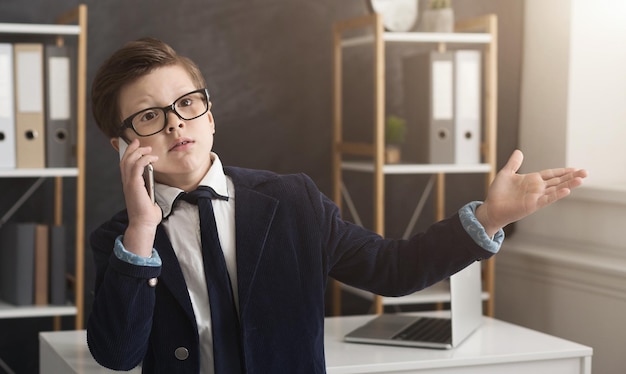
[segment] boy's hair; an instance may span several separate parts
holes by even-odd
[[[105,135],[110,138],[119,136],[122,121],[119,103],[119,96],[122,88],[158,68],[166,66],[179,65],[185,69],[198,89],[206,87],[206,83],[197,65],[188,58],[178,55],[168,44],[153,38],[143,38],[126,44],[107,59],[97,72],[92,85],[91,95],[93,115],[98,126]]]

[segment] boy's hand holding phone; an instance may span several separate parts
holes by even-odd
[[[119,138],[120,168],[122,182],[124,195],[129,218],[129,229],[133,229],[137,227],[144,228],[150,228],[151,233],[145,233],[153,235],[157,225],[159,224],[162,218],[162,213],[160,207],[154,203],[154,184],[152,162],[158,161],[158,157],[150,154],[152,147],[140,147],[139,140],[133,140],[130,144],[126,144],[124,140]],[[125,235],[124,243],[125,247],[130,250],[127,246]],[[147,194],[147,189],[152,193]]]
[[[154,170],[151,163],[144,167],[143,176],[144,181],[146,189],[151,200],[154,205],[155,201],[154,180]],[[120,159],[121,161],[128,147],[128,143],[124,139],[120,137],[119,140],[119,152]]]
[[[159,158],[150,154],[152,147],[141,147],[137,139],[128,144],[121,138],[119,138],[120,171],[122,178],[122,183],[124,191],[124,197],[126,201],[126,207],[129,212],[129,217],[134,214],[141,216],[147,214],[152,215],[152,212],[144,211],[146,209],[145,202],[150,201],[151,208],[156,207],[159,212],[157,225],[160,220],[160,208],[155,204],[154,195],[154,169],[151,164]]]

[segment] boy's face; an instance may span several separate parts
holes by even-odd
[[[211,166],[210,153],[212,148],[215,129],[214,121],[210,109],[206,114],[191,120],[182,120],[171,110],[167,115],[167,125],[163,131],[147,137],[140,137],[131,129],[126,129],[124,135],[131,141],[138,137],[141,146],[152,146],[152,154],[158,156],[158,160],[153,163],[155,174],[155,180],[161,183],[185,189],[190,186],[194,187],[202,178]],[[144,109],[152,107],[163,107],[169,105],[182,96],[197,89],[186,71],[178,65],[173,65],[159,68],[122,88],[119,97],[119,102],[122,119]],[[117,149],[117,139],[110,139],[113,146]]]

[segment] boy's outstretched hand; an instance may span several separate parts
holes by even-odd
[[[547,169],[539,172],[524,174],[517,174],[523,160],[523,153],[519,150],[515,150],[504,167],[498,172],[488,191],[484,203],[477,208],[476,217],[486,230],[487,235],[492,236],[500,229],[513,222],[517,221],[554,202],[568,196],[573,188],[580,186],[587,173],[584,169],[564,168]]]

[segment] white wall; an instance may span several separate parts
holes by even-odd
[[[524,57],[522,79],[521,119],[520,124],[520,146],[527,156],[523,170],[535,170],[563,165],[587,168],[590,173],[588,184],[613,186],[622,185],[626,188],[626,2],[618,0],[526,0]]]
[[[626,2],[619,0],[575,0],[572,14],[570,74],[570,96],[569,115],[568,160],[573,165],[581,165],[590,170],[592,183],[603,185],[626,185]]]
[[[520,147],[526,155],[522,169],[525,173],[550,167],[569,166],[586,168],[591,173],[584,186],[576,190],[567,199],[558,202],[517,223],[514,234],[505,241],[496,261],[496,317],[584,344],[594,348],[593,373],[620,374],[626,371],[626,358],[623,349],[626,329],[622,319],[626,312],[626,244],[622,234],[626,225],[626,0],[526,0],[520,117]]]
[[[527,0],[525,4],[524,35],[521,93],[519,143],[526,157],[521,171],[533,171],[567,164],[566,154],[567,118],[566,110],[568,101],[569,40],[570,0]]]

